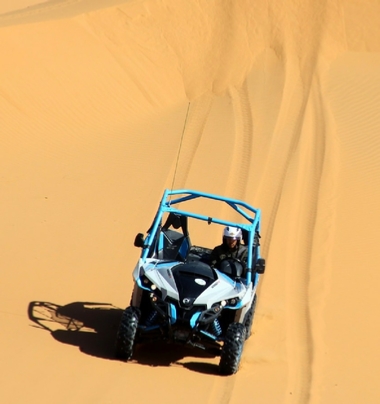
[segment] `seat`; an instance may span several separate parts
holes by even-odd
[[[197,246],[191,246],[191,247],[188,254],[186,258],[186,262],[190,262],[199,261],[209,264],[210,261],[211,249],[203,247]]]
[[[168,229],[162,231],[160,236],[162,237],[162,248],[159,249],[158,256],[159,259],[167,260],[171,260],[184,261],[187,254],[188,248],[188,243],[187,238],[182,234],[172,230]]]

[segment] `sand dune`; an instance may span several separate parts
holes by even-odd
[[[1,281],[0,286],[1,349],[1,403],[144,403],[150,401],[173,403],[376,403],[380,401],[377,373],[380,369],[377,316],[380,254],[376,244],[380,220],[376,210],[380,203],[380,24],[380,7],[376,1],[287,1],[115,0],[19,0],[0,5],[0,106],[1,128],[0,167]],[[196,189],[243,199],[263,210],[262,251],[267,260],[267,273],[262,277],[253,335],[246,345],[241,367],[237,375],[223,379],[216,374],[218,359],[196,356],[194,352],[163,346],[140,350],[130,364],[112,360],[112,346],[120,311],[128,304],[132,287],[131,273],[139,254],[132,242],[136,233],[147,230],[164,188]],[[202,228],[193,228],[194,238],[211,247],[219,242],[220,234],[205,235]]]

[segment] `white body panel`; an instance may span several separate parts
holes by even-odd
[[[250,303],[253,298],[252,283],[248,287],[241,282],[233,280],[216,269],[217,279],[197,297],[193,304],[198,305],[205,305],[208,309],[215,303],[219,303],[223,300],[227,300],[233,298],[239,298],[242,306]],[[162,293],[162,298],[168,296],[178,301],[179,299],[179,293],[171,269],[176,266],[183,264],[182,262],[166,262],[155,259],[147,259],[144,266],[141,259],[136,266],[133,274],[136,281],[143,273]],[[195,274],[194,282],[202,282]]]

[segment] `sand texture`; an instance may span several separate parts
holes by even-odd
[[[0,320],[0,402],[6,404],[117,404],[121,403],[290,404],[380,403],[380,324],[379,320],[380,254],[380,43],[380,2],[373,0],[64,0],[13,0],[0,3]],[[133,361],[126,363],[113,359],[113,342],[121,310],[128,305],[133,285],[132,272],[140,252],[133,245],[134,234],[147,231],[165,187],[194,189],[245,200],[263,211],[262,254],[267,260],[266,274],[260,279],[259,296],[252,337],[246,343],[239,373],[230,377],[217,376],[218,358],[206,358],[193,351],[164,346],[139,349]],[[220,242],[219,232],[205,239],[201,228],[193,228],[195,237],[212,247]]]

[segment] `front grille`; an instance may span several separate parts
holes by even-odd
[[[184,308],[179,306],[179,302],[171,298],[167,298],[164,300],[168,303],[172,304],[176,307],[177,319],[177,323],[180,324],[188,324],[195,313],[202,312],[207,309],[205,305],[193,305],[187,308]]]

